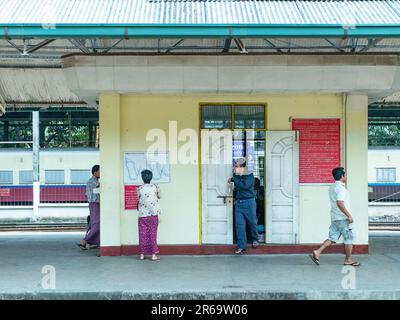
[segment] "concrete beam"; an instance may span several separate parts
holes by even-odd
[[[364,94],[374,94],[377,98],[381,93],[386,95],[400,90],[400,83],[395,82],[400,75],[400,65],[397,55],[342,55],[285,55],[197,56],[180,55],[166,56],[71,56],[64,58],[64,73],[69,87],[76,95],[94,99],[102,92],[131,93],[312,93],[362,92]]]

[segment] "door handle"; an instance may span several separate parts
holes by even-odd
[[[222,198],[223,199],[223,203],[226,204],[226,199],[228,198],[232,198],[232,196],[227,195],[225,196],[217,196],[217,198]]]

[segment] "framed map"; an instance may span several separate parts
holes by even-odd
[[[153,174],[153,178],[152,183],[160,184],[165,183],[170,183],[170,169],[169,156],[168,152],[158,153],[157,154],[144,152],[124,152],[124,185],[141,185],[143,182],[141,178],[141,172],[146,169],[150,170]]]

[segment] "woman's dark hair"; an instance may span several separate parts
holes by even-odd
[[[332,172],[333,178],[336,180],[334,181],[338,181],[345,175],[345,171],[343,167],[338,167],[334,169],[333,168]]]
[[[99,171],[100,170],[100,166],[98,165],[94,165],[92,168],[91,172],[92,172],[93,175],[94,173]]]
[[[153,175],[151,171],[149,170],[143,170],[141,173],[141,175],[142,179],[145,184],[149,184],[151,181],[153,177]]]

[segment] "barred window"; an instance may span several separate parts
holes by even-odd
[[[91,171],[89,170],[71,170],[71,184],[86,184],[86,183],[89,179],[91,175]]]
[[[45,183],[48,184],[64,184],[65,182],[65,174],[64,170],[45,170]]]
[[[13,184],[13,171],[11,170],[4,170],[0,171],[0,185]]]
[[[376,170],[377,182],[396,182],[396,168],[377,168]]]

